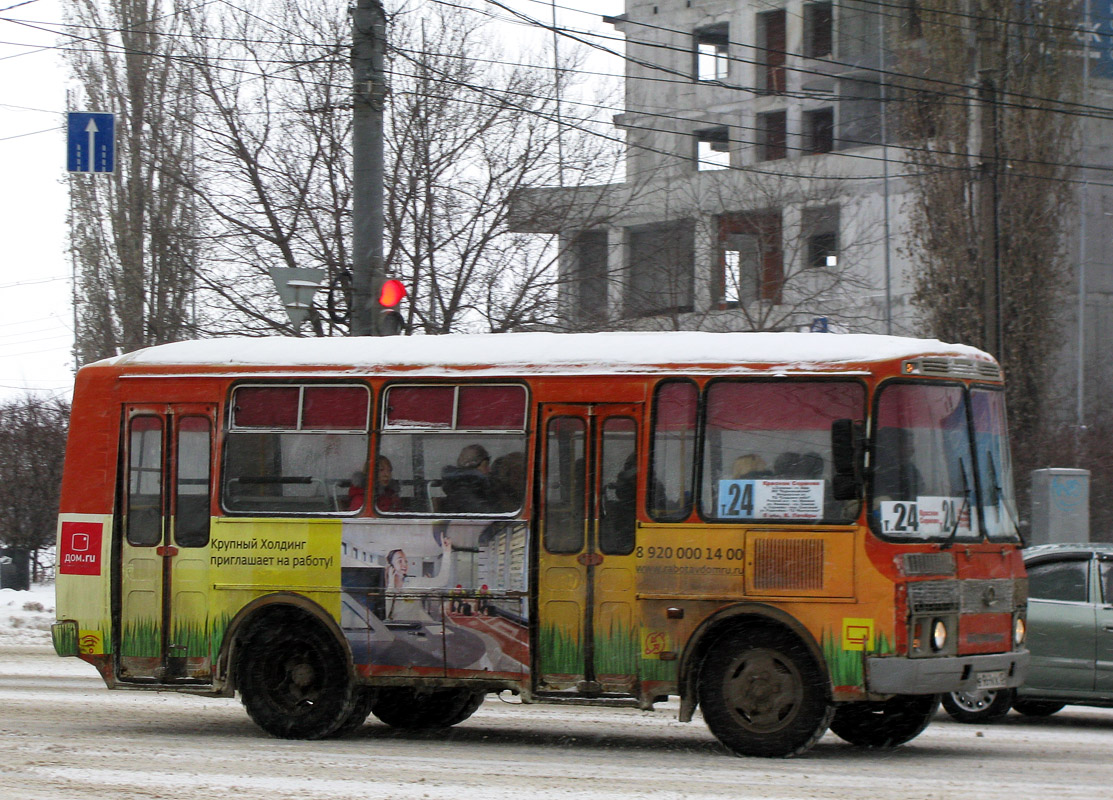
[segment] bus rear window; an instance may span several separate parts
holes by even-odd
[[[706,422],[703,440],[703,473],[700,510],[707,519],[749,521],[850,522],[857,516],[857,501],[835,501],[831,489],[834,472],[832,453],[832,428],[837,419],[864,420],[866,392],[860,383],[845,381],[801,381],[787,382],[717,381],[706,390]]]

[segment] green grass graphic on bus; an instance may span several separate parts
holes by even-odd
[[[862,686],[864,682],[863,660],[865,652],[861,649],[851,650],[844,649],[841,638],[828,631],[824,631],[822,635],[821,647],[829,669],[833,686]],[[870,653],[875,654],[890,654],[894,652],[892,645],[884,633],[877,633],[875,648]]]
[[[542,630],[540,636],[540,656],[541,672],[549,674],[576,675],[583,673],[584,659],[584,647],[577,637],[571,636],[563,629],[555,625],[547,625]]]

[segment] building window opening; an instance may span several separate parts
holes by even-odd
[[[692,311],[694,274],[694,223],[689,219],[632,228],[628,232],[628,241],[624,311],[627,317],[638,317],[666,313],[686,313]]]
[[[805,149],[808,154],[830,153],[834,148],[834,109],[829,107],[804,112]]]
[[[722,307],[734,307],[760,302],[780,303],[784,278],[780,213],[726,215],[720,218],[719,229],[722,299]]]
[[[585,230],[576,234],[572,246],[575,261],[569,293],[572,307],[570,315],[581,327],[590,328],[605,324],[607,317],[608,266],[608,233],[603,230]]]
[[[695,131],[696,145],[696,158],[697,170],[702,171],[726,169],[730,167],[730,149],[729,130],[724,126]]]
[[[758,35],[762,61],[763,73],[759,81],[759,89],[772,94],[784,94],[786,89],[786,13],[784,9],[773,11],[758,14]]]
[[[804,239],[806,243],[807,267],[814,269],[833,269],[839,266],[838,238],[839,212],[836,206],[826,208],[805,210],[803,215]]]
[[[698,81],[725,81],[729,75],[729,26],[725,23],[698,29],[694,34],[695,62],[695,70]]]
[[[810,58],[825,58],[831,56],[833,49],[833,16],[832,5],[829,1],[825,3],[813,3],[805,5],[803,9],[804,33],[804,56]]]
[[[784,159],[787,155],[787,115],[785,111],[776,111],[757,115],[760,153],[760,160],[767,161]]]

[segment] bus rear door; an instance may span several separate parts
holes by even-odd
[[[539,551],[537,691],[574,691],[579,694],[633,693],[636,688],[640,630],[634,609],[634,566],[635,510],[639,404],[593,404],[589,405],[543,405],[541,412],[541,539]]]
[[[116,570],[119,614],[115,627],[118,678],[123,681],[165,683],[207,681],[210,668],[207,628],[207,576],[215,404],[146,404],[126,406],[120,515],[117,527],[119,564]]]

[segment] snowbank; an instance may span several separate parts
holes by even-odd
[[[55,620],[55,599],[54,584],[34,584],[30,591],[17,591],[10,589],[0,589],[0,646],[25,645],[51,645],[50,626]]]

